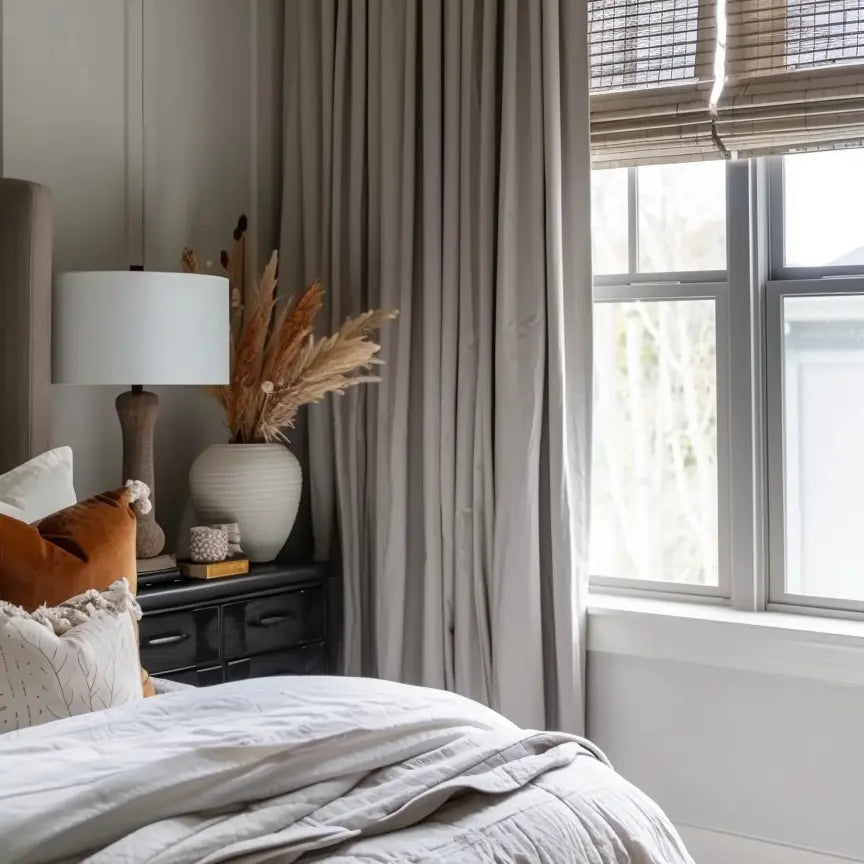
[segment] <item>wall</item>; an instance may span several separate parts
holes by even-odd
[[[617,634],[607,616],[589,615],[588,735],[603,748],[619,772],[651,795],[677,824],[697,864],[817,864],[864,859],[864,823],[860,818],[861,779],[864,774],[864,650],[860,635],[836,645],[830,635],[787,631],[756,633],[703,620],[683,633],[674,620],[659,618],[648,626],[632,617],[622,620]],[[861,629],[862,622],[836,622]]]
[[[240,212],[249,214],[260,258],[275,246],[278,234],[281,83],[281,2],[271,0],[3,0],[2,13],[2,175],[36,180],[51,187],[56,202],[55,272],[73,269],[123,269],[140,262],[148,269],[177,270],[179,249],[188,244],[199,250],[199,259],[217,261]],[[156,444],[158,515],[170,541],[176,536],[186,501],[186,479],[189,463],[205,445],[225,438],[217,406],[193,388],[159,388],[162,409]],[[121,445],[112,388],[54,387],[51,441],[73,445],[77,491],[80,497],[119,484]]]

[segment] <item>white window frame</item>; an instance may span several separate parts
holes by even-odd
[[[709,282],[718,283],[727,281],[727,270],[676,271],[639,273],[639,244],[638,193],[638,167],[626,168],[627,174],[628,238],[628,269],[626,273],[594,275],[595,300],[604,298],[598,296],[598,288],[616,288],[623,289],[633,286],[649,284],[684,284]],[[728,196],[727,199],[727,247],[729,226],[728,215]]]
[[[840,278],[826,277],[821,279],[769,281],[766,292],[766,323],[767,345],[766,358],[768,457],[769,587],[768,608],[779,611],[812,612],[817,609],[821,614],[864,613],[864,601],[791,593],[786,590],[786,490],[787,486],[785,440],[786,399],[783,302],[786,297],[807,297],[864,296],[864,277],[846,277]]]
[[[805,267],[788,267],[785,263],[785,223],[783,157],[777,156],[765,160],[767,184],[769,242],[767,252],[767,269],[770,279],[766,280],[764,305],[767,486],[765,509],[768,528],[767,585],[767,609],[778,611],[846,617],[864,617],[864,601],[789,593],[786,588],[786,497],[784,405],[785,401],[784,339],[783,302],[785,297],[864,295],[864,265]]]
[[[767,251],[769,258],[769,275],[772,281],[788,281],[861,276],[864,271],[864,266],[858,265],[791,267],[785,265],[785,228],[783,156],[775,156],[764,160],[766,164],[769,202],[769,247]]]
[[[762,611],[766,604],[767,538],[767,461],[765,425],[764,326],[764,286],[767,280],[768,242],[768,189],[766,167],[762,159],[727,163],[727,259],[729,290],[730,370],[730,413],[730,525],[731,607],[746,611]],[[749,335],[736,339],[735,350],[731,350],[732,333]]]
[[[649,593],[654,597],[701,600],[707,602],[727,602],[732,595],[731,574],[731,448],[730,444],[731,404],[730,310],[728,270],[692,271],[673,271],[661,273],[638,273],[638,169],[631,167],[628,171],[628,273],[594,276],[594,303],[713,299],[715,311],[717,418],[718,570],[718,586],[708,586],[666,581],[615,577],[607,574],[591,574],[590,584],[609,593],[636,594]],[[730,226],[728,193],[727,196],[727,246]]]
[[[786,267],[784,259],[783,157],[727,162],[727,271],[638,274],[637,169],[628,174],[629,256],[630,273],[594,277],[594,302],[714,298],[717,332],[718,454],[718,587],[591,575],[591,586],[609,593],[727,604],[738,610],[759,611],[766,610],[864,619],[864,601],[791,594],[785,591],[785,499],[783,405],[783,298],[787,296],[864,295],[864,266],[814,267]],[[732,333],[737,337],[732,351]]]

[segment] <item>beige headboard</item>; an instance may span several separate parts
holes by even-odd
[[[48,447],[50,403],[52,246],[53,242],[53,208],[50,193],[46,187],[21,180],[0,179],[0,473]]]

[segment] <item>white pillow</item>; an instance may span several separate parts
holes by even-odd
[[[73,484],[73,457],[71,447],[61,446],[41,454],[0,476],[0,514],[10,516],[30,524],[74,504],[77,500]]]
[[[134,617],[140,617],[140,611],[125,579],[120,579],[104,592],[91,590],[54,608],[41,607],[32,613],[0,600],[0,733],[11,731],[130,702],[143,697]]]

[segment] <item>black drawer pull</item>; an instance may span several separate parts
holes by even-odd
[[[148,638],[145,642],[145,647],[175,644],[182,642],[190,638],[189,633],[174,633],[161,636]]]
[[[290,610],[285,612],[264,616],[254,622],[250,622],[250,626],[261,627],[269,627],[291,619],[296,618],[296,612]]]

